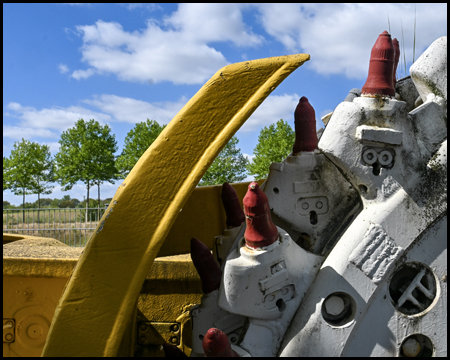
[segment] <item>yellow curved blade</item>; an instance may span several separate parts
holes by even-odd
[[[213,161],[230,139],[268,95],[291,73],[310,58],[307,54],[298,54],[256,60],[229,65],[218,71],[193,97],[172,120],[156,140],[142,156],[116,193],[107,211],[85,249],[69,281],[56,309],[42,356],[115,356],[124,333],[125,325],[131,317],[144,280],[168,232],[187,199]]]

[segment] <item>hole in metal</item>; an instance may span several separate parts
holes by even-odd
[[[379,176],[380,172],[381,166],[378,162],[375,162],[373,165],[373,175],[378,176]]]
[[[413,315],[421,313],[431,306],[436,296],[437,290],[435,277],[432,271],[422,263],[407,263],[399,267],[394,273],[389,284],[389,293],[392,302],[395,308],[402,313],[408,315]]]
[[[331,325],[336,326],[342,326],[352,321],[356,313],[356,304],[353,298],[349,295],[345,293],[341,292],[335,292],[326,297],[322,304],[322,309],[321,309],[323,318]]]
[[[310,214],[310,223],[313,225],[317,224],[318,221],[317,214],[315,211],[311,211]]]
[[[282,312],[286,309],[286,305],[283,299],[280,299],[276,301],[276,305],[278,308],[280,312]]]
[[[274,193],[277,194],[279,193],[279,189],[276,187],[274,187],[273,190]]]
[[[400,357],[429,357],[433,356],[434,351],[434,347],[432,342],[427,336],[420,334],[412,334],[405,338],[402,343],[400,347],[399,352]]]

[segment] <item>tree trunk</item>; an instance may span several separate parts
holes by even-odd
[[[40,218],[40,193],[38,193],[38,216],[37,220],[38,224],[38,228],[39,228]]]
[[[101,220],[100,219],[100,182],[98,182],[98,208],[97,221]]]
[[[87,229],[88,212],[89,202],[89,180],[87,183],[87,196],[86,207],[85,224],[87,226],[85,226]]]
[[[23,227],[25,223],[25,188],[23,188]]]

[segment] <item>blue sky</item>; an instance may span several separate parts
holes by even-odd
[[[299,53],[311,54],[311,59],[292,74],[271,94],[237,133],[242,152],[251,158],[261,128],[284,118],[293,128],[293,113],[300,97],[305,95],[315,109],[318,128],[322,127],[321,117],[330,112],[343,100],[352,88],[361,88],[366,80],[371,49],[379,34],[387,30],[401,43],[401,64],[405,53],[407,63],[406,70],[400,63],[397,72],[401,77],[408,74],[413,58],[414,20],[416,15],[416,58],[436,39],[447,34],[447,4],[228,4],[3,4],[3,155],[9,156],[13,144],[23,138],[49,145],[53,155],[59,150],[58,141],[62,132],[73,126],[78,119],[96,119],[102,124],[109,124],[121,150],[127,133],[138,123],[148,118],[166,124],[218,69],[228,64],[261,58]],[[81,200],[86,193],[85,186],[79,183],[70,192],[63,192],[57,184],[50,198],[60,198],[66,194]],[[114,184],[103,184],[101,198],[112,197],[121,181]],[[4,190],[3,199],[19,205],[23,198]],[[38,195],[28,195],[26,201],[35,201]]]

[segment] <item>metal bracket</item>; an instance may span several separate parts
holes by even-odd
[[[4,318],[3,321],[3,343],[10,343],[14,342],[15,338],[15,319],[9,318]]]
[[[164,343],[168,343],[174,345],[180,345],[181,329],[181,324],[176,322],[168,323],[170,322],[140,322],[138,325],[138,343],[141,345],[161,345]]]

